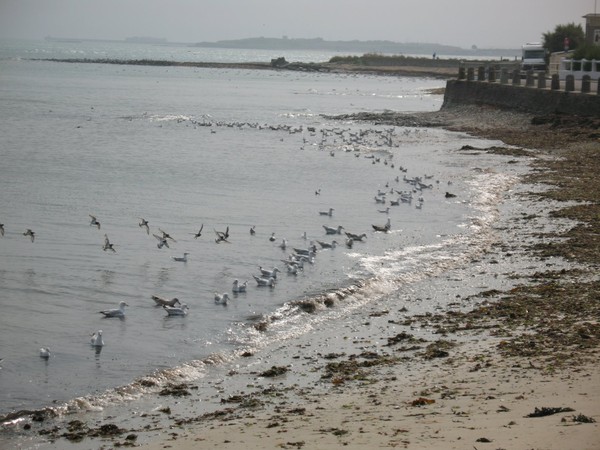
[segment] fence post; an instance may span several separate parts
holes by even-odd
[[[469,67],[467,70],[467,81],[474,81],[474,69],[473,67]]]
[[[600,78],[596,80],[597,88],[597,95],[599,95],[600,97]]]
[[[589,93],[591,89],[591,79],[590,75],[585,74],[587,75],[583,75],[581,85],[581,93]]]
[[[516,69],[513,72],[512,80],[512,84],[516,86],[519,86],[521,82],[520,70]]]
[[[458,75],[458,80],[464,80],[466,77],[465,67],[464,66],[460,66],[459,68]]]
[[[573,92],[575,89],[575,85],[574,81],[575,81],[574,75],[570,74],[566,76],[565,85],[565,91],[568,92]]]
[[[537,87],[540,89],[546,89],[546,75],[544,71],[538,71],[537,74]]]
[[[553,74],[551,80],[551,89],[554,90],[560,90],[560,82],[559,75],[557,74]]]
[[[501,71],[500,83],[503,84],[508,84],[509,77],[508,73],[508,69],[504,68],[502,68]]]
[[[490,66],[488,72],[488,81],[491,82],[496,82],[496,72],[494,67]]]
[[[534,73],[531,69],[527,71],[526,76],[526,86],[529,87],[533,87],[534,85]]]
[[[478,69],[478,81],[485,81],[485,67],[483,66],[479,66]]]

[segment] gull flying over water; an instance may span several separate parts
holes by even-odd
[[[169,300],[152,294],[151,298],[155,301],[157,307],[158,306],[168,306],[172,307],[176,304],[177,304],[181,305],[180,300],[179,302],[178,298],[173,298]]]
[[[31,242],[34,242],[35,236],[35,232],[30,229],[27,229],[26,232],[23,233],[24,236],[29,236],[31,240]]]
[[[174,242],[176,242],[177,241],[173,238],[167,233],[161,229],[159,227],[159,231],[162,233],[162,237],[166,240],[170,240]]]
[[[114,253],[116,253],[116,251],[114,248],[114,244],[110,243],[108,236],[105,233],[105,239],[103,247],[104,252],[105,251],[110,250]]]
[[[95,226],[99,229],[101,228],[101,224],[100,223],[94,215],[89,214],[90,219],[91,217],[90,226]]]
[[[166,238],[159,236],[153,233],[153,236],[159,241],[157,245],[157,246],[160,250],[163,246],[167,246],[165,247],[170,248],[169,246]]]
[[[201,237],[201,235],[203,228],[203,224],[202,224],[198,232],[193,234],[195,240],[196,239],[199,237]]]
[[[229,241],[227,240],[229,236],[229,228],[228,225],[225,232],[214,230],[217,236],[217,240],[216,238],[215,241],[216,243],[225,242],[229,243]]]
[[[122,301],[121,301],[118,308],[100,311],[98,312],[102,314],[107,318],[111,318],[115,317],[120,318],[124,318],[125,314],[125,306],[129,306],[126,302]]]
[[[142,218],[140,218],[140,223],[138,224],[140,228],[143,227],[145,228],[148,235],[149,235],[150,231],[149,230],[149,223],[146,219]]]

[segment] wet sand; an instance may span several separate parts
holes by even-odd
[[[600,379],[599,348],[600,338],[600,283],[598,279],[600,217],[598,171],[600,145],[597,121],[559,116],[542,118],[486,108],[468,107],[410,116],[391,113],[353,118],[380,123],[438,126],[500,140],[521,147],[512,150],[515,157],[534,156],[534,171],[523,180],[523,188],[512,200],[554,205],[554,211],[546,211],[550,220],[574,220],[562,232],[539,226],[540,211],[523,212],[498,224],[499,239],[479,264],[482,276],[511,258],[536,260],[549,268],[524,277],[514,268],[499,275],[518,279],[517,286],[506,291],[491,289],[457,301],[473,306],[416,317],[399,305],[398,311],[379,311],[374,307],[362,326],[324,342],[318,333],[295,348],[285,347],[258,366],[256,372],[241,374],[253,382],[253,391],[230,397],[222,390],[222,410],[203,416],[171,417],[170,425],[158,427],[152,437],[138,442],[144,449],[247,448],[302,448],[517,449],[600,449]],[[412,329],[427,329],[431,336],[425,342],[411,334]],[[553,263],[558,257],[565,263],[559,268]],[[549,190],[528,187],[550,185]],[[270,372],[261,371],[275,361]]]

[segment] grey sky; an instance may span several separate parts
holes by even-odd
[[[557,24],[575,23],[584,25],[583,15],[594,12],[595,0],[314,0],[26,0],[0,0],[0,37],[42,39],[46,36],[103,39],[122,39],[133,36],[147,36],[165,38],[172,42],[193,42],[256,37],[322,38],[326,40],[388,40],[398,42],[418,42],[447,44],[468,48],[475,45],[481,48],[518,48],[523,42],[541,40],[542,33],[553,30]]]

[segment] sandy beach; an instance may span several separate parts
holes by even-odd
[[[563,206],[549,212],[549,217],[572,220],[573,225],[563,232],[531,232],[538,214],[534,211],[497,228],[504,231],[490,254],[482,258],[481,271],[512,256],[541,259],[564,258],[566,265],[560,269],[548,263],[548,270],[520,280],[518,286],[507,291],[485,290],[469,298],[472,308],[445,311],[420,317],[410,315],[404,307],[394,311],[371,311],[362,328],[325,343],[315,339],[315,343],[282,350],[270,372],[243,373],[264,389],[229,397],[223,391],[222,410],[203,416],[171,417],[171,426],[157,428],[151,440],[135,443],[147,450],[170,448],[182,450],[196,448],[320,448],[497,449],[600,449],[600,375],[599,352],[600,283],[597,277],[600,211],[597,172],[600,150],[598,120],[558,116],[543,118],[486,108],[466,107],[411,116],[389,113],[375,117],[361,116],[354,119],[400,125],[407,123],[442,127],[495,139],[517,146],[512,153],[517,157],[533,157],[534,172],[522,181],[526,186],[549,185],[550,189],[543,192],[524,189],[523,195],[540,202],[549,200]],[[409,333],[412,328],[429,329],[432,339],[425,342]],[[303,372],[311,379],[298,383]],[[526,245],[515,245],[521,234]],[[520,277],[514,271],[499,276]]]

